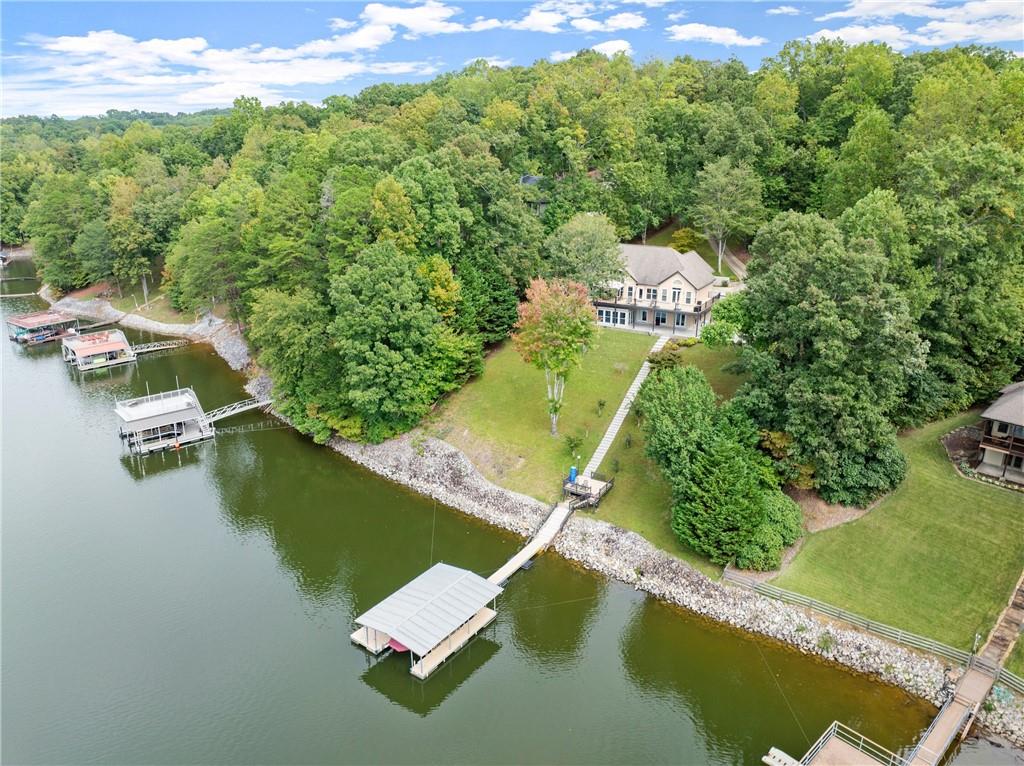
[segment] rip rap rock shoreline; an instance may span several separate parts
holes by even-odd
[[[554,541],[554,549],[567,559],[709,619],[784,642],[804,653],[835,662],[855,671],[873,676],[937,705],[945,665],[942,661],[785,603],[715,581],[655,546],[637,533],[576,513]],[[463,453],[445,442],[418,434],[407,434],[377,445],[356,443],[336,437],[327,442],[331,448],[372,471],[470,515],[526,537],[533,534],[546,517],[549,508],[536,499],[498,487],[482,476]],[[1013,695],[992,693],[978,720],[990,732],[1005,737],[1018,746],[1024,746],[1024,700]]]
[[[108,301],[96,298],[82,299],[66,296],[57,298],[49,286],[44,286],[39,292],[40,296],[55,308],[77,316],[103,322],[116,323],[128,328],[176,337],[183,337],[195,342],[209,343],[234,371],[246,369],[252,362],[247,344],[235,325],[208,314],[193,324],[159,322],[140,315],[117,310]]]

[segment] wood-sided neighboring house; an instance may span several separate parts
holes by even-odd
[[[980,444],[981,460],[976,469],[981,473],[1024,485],[1024,380],[1003,387],[1002,395],[982,412],[983,432]]]
[[[621,282],[610,285],[604,293],[594,299],[599,325],[649,330],[665,334],[697,336],[709,320],[710,309],[723,294],[720,288],[721,281],[699,254],[693,251],[681,253],[669,247],[623,243],[620,247],[624,263],[625,274]]]

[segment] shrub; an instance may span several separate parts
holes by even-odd
[[[575,457],[583,442],[583,438],[578,435],[566,435],[564,438],[566,448],[568,451],[571,457]]]

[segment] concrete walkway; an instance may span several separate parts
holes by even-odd
[[[625,395],[595,452],[583,471],[583,476],[591,476],[596,472],[612,444],[631,407],[632,403],[640,388],[650,371],[650,364],[645,360]],[[671,336],[659,336],[659,337],[652,347],[650,353],[656,352],[662,349]]]

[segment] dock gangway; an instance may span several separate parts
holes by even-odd
[[[173,340],[162,341],[132,345],[132,351],[137,355],[155,352],[177,348],[189,345],[191,341],[184,339],[177,339]]]
[[[205,413],[205,419],[207,423],[212,423],[250,410],[268,407],[273,401],[269,398],[254,397],[247,399],[232,403]]]

